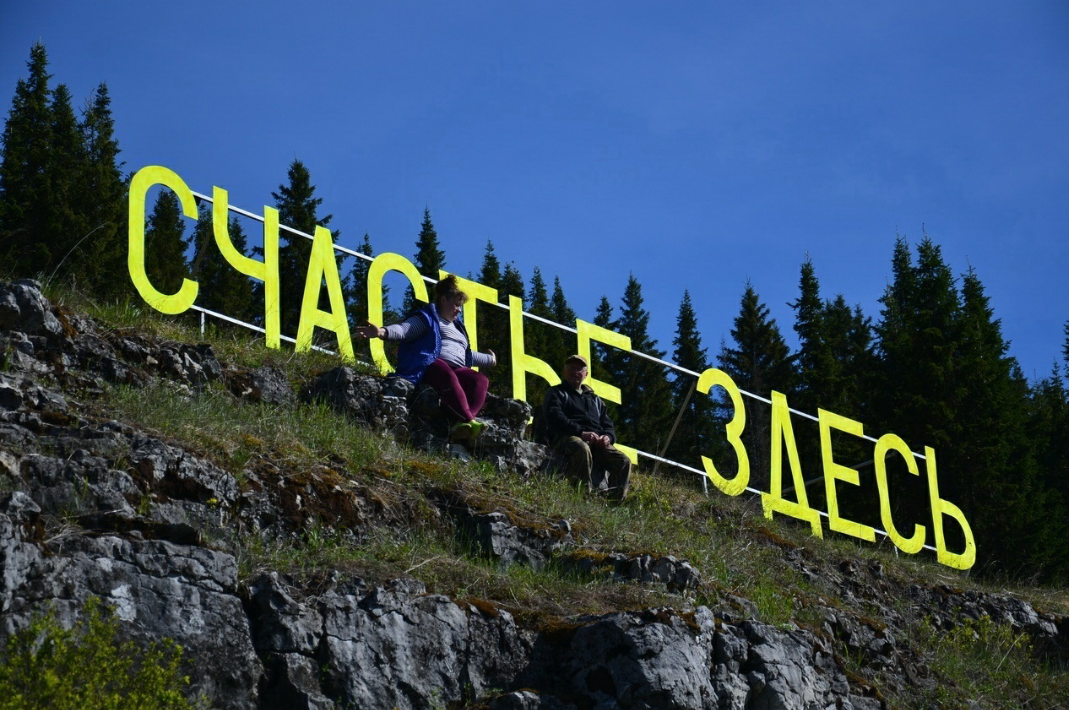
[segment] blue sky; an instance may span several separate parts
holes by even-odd
[[[343,245],[352,248],[369,232],[374,248],[412,257],[424,207],[429,207],[451,270],[477,273],[488,238],[502,261],[513,261],[528,280],[536,265],[551,284],[556,274],[580,317],[590,320],[603,293],[617,307],[630,272],[642,283],[654,337],[668,351],[684,287],[692,294],[705,346],[716,355],[749,279],[790,341],[800,265],[810,255],[826,298],[840,293],[877,320],[897,234],[915,243],[927,231],[956,273],[975,267],[1027,376],[1044,377],[1060,353],[1069,306],[1069,9],[1065,2],[561,3],[440,2],[74,3],[41,0],[6,4],[0,10],[0,102],[5,116],[34,41],[46,43],[54,82],[65,82],[79,102],[107,81],[127,171],[156,163],[173,169],[197,192],[226,187],[232,204],[260,213],[295,157],[307,165]]]

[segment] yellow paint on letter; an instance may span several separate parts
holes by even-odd
[[[632,350],[631,341],[629,337],[585,321],[576,319],[577,335],[577,353],[591,362],[591,345],[592,340],[629,352]],[[596,379],[591,372],[586,382],[594,391],[597,395],[604,399],[618,404],[622,403],[622,397],[620,389],[606,382]]]
[[[874,452],[874,463],[876,479],[879,496],[882,525],[897,548],[908,554],[915,554],[923,548],[926,532],[924,525],[915,524],[913,535],[907,539],[899,533],[894,523],[891,512],[889,490],[886,466],[886,457],[889,451],[897,451],[905,461],[908,471],[913,475],[919,475],[915,457],[903,439],[895,434],[889,433],[879,437]]]
[[[770,493],[762,493],[762,501],[765,517],[771,519],[774,511],[804,521],[809,522],[814,536],[822,538],[822,528],[819,512],[809,507],[788,407],[786,397],[781,393],[772,391],[772,400]],[[787,500],[782,497],[782,452],[786,444],[797,502]]]
[[[530,373],[542,377],[552,386],[560,383],[560,378],[556,371],[551,366],[541,359],[525,353],[524,348],[524,335],[522,301],[519,297],[509,295],[510,332],[513,388],[513,398],[522,400],[526,400],[526,374]]]
[[[309,260],[295,350],[299,353],[310,349],[315,326],[335,332],[340,356],[351,363],[355,359],[331,234],[325,227],[317,225]],[[320,310],[318,305],[321,288],[325,278],[331,311],[327,312]]]
[[[974,565],[976,557],[976,549],[974,537],[970,526],[961,510],[955,505],[939,498],[935,453],[931,447],[925,447],[930,502],[932,511],[935,542],[938,562],[955,569],[968,570]],[[965,550],[960,553],[951,553],[946,548],[943,527],[943,515],[949,516],[957,521],[962,530],[965,540]]]
[[[429,301],[426,283],[416,267],[406,258],[398,254],[386,252],[381,254],[374,259],[369,267],[367,287],[368,319],[374,325],[382,325],[383,311],[382,284],[385,274],[390,271],[400,272],[408,278],[412,286],[415,298],[425,302]],[[386,359],[383,340],[372,339],[369,344],[373,360],[383,375],[393,372],[393,368]]]
[[[700,393],[709,394],[712,387],[719,386],[727,392],[731,400],[734,413],[726,428],[727,439],[734,449],[738,465],[736,476],[729,480],[718,473],[712,460],[704,455],[700,457],[707,476],[716,487],[727,495],[736,496],[745,490],[750,478],[750,463],[741,436],[746,424],[746,415],[740,391],[727,373],[715,368],[709,368],[702,373],[697,384],[697,389]]]
[[[857,437],[864,437],[863,424],[859,422],[823,409],[818,409],[819,427],[830,530],[850,535],[871,542],[875,542],[875,530],[871,527],[844,518],[839,515],[837,496],[836,481],[841,481],[856,486],[860,486],[860,476],[857,470],[834,462],[831,437],[831,430],[835,429]]]
[[[228,227],[228,192],[221,188],[213,186],[213,231],[216,243],[225,260],[238,272],[264,282],[264,311],[265,337],[267,348],[280,349],[280,288],[278,260],[279,248],[279,222],[277,209],[264,206],[263,244],[264,261],[260,262],[243,254],[235,248],[229,236]]]
[[[146,166],[137,172],[132,179],[129,190],[128,229],[128,270],[132,281],[141,297],[151,306],[162,313],[170,315],[183,313],[192,306],[198,294],[199,286],[197,282],[185,278],[177,294],[167,295],[156,290],[149,281],[145,268],[145,203],[148,190],[155,185],[164,185],[176,194],[182,206],[183,215],[195,220],[199,218],[194,196],[186,184],[176,173],[162,166]]]

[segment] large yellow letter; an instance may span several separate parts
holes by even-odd
[[[576,319],[577,335],[577,353],[591,362],[591,345],[592,340],[629,352],[632,350],[631,341],[629,337],[585,321]],[[598,380],[591,373],[586,382],[601,398],[618,404],[622,403],[622,397],[620,389],[606,382]]]
[[[886,467],[886,455],[891,450],[897,451],[906,463],[909,473],[919,475],[915,457],[904,440],[892,433],[882,435],[876,445],[874,453],[874,465],[879,497],[882,523],[888,535],[897,548],[908,554],[915,554],[923,548],[926,533],[924,525],[915,524],[912,538],[905,538],[897,530],[891,513],[889,489]]]
[[[809,507],[788,407],[786,397],[781,393],[774,391],[771,393],[772,403],[771,450],[770,493],[762,493],[762,501],[765,517],[771,519],[773,512],[778,512],[810,523],[814,537],[822,537],[822,528],[819,512]],[[786,444],[797,502],[787,500],[782,497],[782,453]]]
[[[162,313],[170,315],[184,313],[195,302],[199,287],[197,282],[185,278],[177,294],[170,295],[162,294],[150,284],[145,268],[145,236],[144,232],[146,195],[150,187],[158,184],[166,186],[176,194],[182,206],[183,215],[195,219],[199,217],[193,193],[176,173],[162,166],[146,166],[137,172],[132,179],[129,190],[128,229],[128,271],[139,294],[151,306]]]
[[[403,256],[389,252],[381,254],[374,259],[369,267],[367,288],[368,292],[368,319],[373,324],[382,325],[383,311],[382,285],[385,274],[390,271],[397,271],[405,275],[411,283],[415,298],[425,302],[429,301],[426,283],[416,267]],[[384,375],[394,370],[386,359],[383,340],[372,339],[369,344],[373,360]]]
[[[974,537],[970,526],[961,510],[955,505],[939,498],[935,452],[931,447],[925,447],[930,502],[932,510],[934,532],[938,562],[947,566],[962,570],[970,569],[975,564],[976,550]],[[957,521],[961,528],[965,539],[965,550],[961,553],[952,553],[947,550],[943,530],[943,515],[949,516]]]
[[[463,307],[463,322],[469,341],[469,345],[472,351],[478,351],[477,312],[477,301],[482,301],[494,304],[498,302],[497,290],[479,283],[454,275],[461,290],[469,296]],[[440,279],[446,278],[450,273],[440,269]]]
[[[213,233],[220,252],[229,264],[240,273],[264,282],[265,341],[268,348],[280,349],[280,296],[278,263],[279,243],[279,225],[277,209],[265,206],[264,211],[263,243],[264,261],[260,262],[244,255],[235,248],[229,236],[228,227],[228,192],[218,187],[213,187]]]
[[[709,368],[702,373],[697,384],[697,389],[700,393],[708,394],[713,386],[719,386],[727,392],[731,400],[734,412],[731,420],[726,427],[727,439],[734,449],[738,464],[738,470],[734,478],[729,480],[720,475],[716,470],[713,461],[704,455],[700,457],[707,476],[714,485],[727,495],[736,496],[745,490],[750,478],[750,466],[747,453],[741,438],[746,422],[746,415],[740,391],[727,373],[715,368]]]
[[[295,348],[298,353],[310,349],[315,326],[335,332],[337,337],[339,352],[343,359],[350,362],[355,360],[333,245],[331,234],[325,227],[317,225],[309,261]],[[320,289],[325,278],[331,311],[325,312],[318,308]]]
[[[523,304],[521,298],[509,295],[510,332],[513,386],[513,398],[522,400],[526,400],[526,374],[529,372],[543,378],[551,385],[560,384],[560,377],[552,367],[541,359],[525,353],[524,348]]]
[[[830,530],[846,534],[871,542],[875,542],[875,530],[871,527],[843,518],[839,515],[837,498],[836,481],[839,480],[856,486],[860,485],[859,471],[834,462],[832,449],[831,430],[835,429],[859,437],[864,435],[862,423],[822,409],[818,409],[820,437]]]

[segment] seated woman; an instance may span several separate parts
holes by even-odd
[[[396,375],[417,384],[422,378],[437,391],[446,410],[457,422],[450,431],[452,439],[476,438],[486,424],[474,419],[484,404],[488,387],[488,378],[471,367],[493,367],[497,357],[491,349],[484,353],[471,351],[463,322],[458,318],[468,297],[459,287],[455,276],[450,275],[435,285],[433,302],[413,312],[402,322],[383,327],[370,324],[354,329],[363,338],[378,338],[388,341],[400,341]]]

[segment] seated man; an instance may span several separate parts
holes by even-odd
[[[546,392],[541,414],[544,419],[555,460],[563,473],[584,483],[589,493],[606,492],[612,499],[623,500],[628,491],[631,463],[627,456],[613,446],[615,439],[614,425],[607,413],[605,404],[584,381],[589,373],[587,359],[578,355],[572,355],[566,360],[562,373],[563,381]]]

